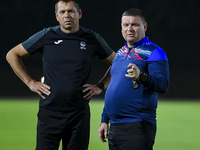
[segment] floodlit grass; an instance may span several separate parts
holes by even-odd
[[[157,119],[158,127],[155,147],[154,145],[155,150],[199,150],[200,146],[200,116],[199,118],[200,112],[200,102],[190,102],[186,101],[182,102],[181,101],[177,102],[169,102],[165,101],[163,102],[159,102],[157,113]]]
[[[159,101],[157,113],[158,127],[157,131],[156,142],[154,146],[154,150],[199,150],[200,146],[200,107],[200,102],[178,101]],[[36,139],[37,111],[38,111],[38,100],[0,100],[0,150],[31,150],[35,149]],[[108,150],[108,146],[107,143],[102,143],[98,138],[98,133],[97,131],[100,124],[101,113],[103,108],[104,103],[103,101],[91,100],[90,104],[91,112],[91,126],[90,141],[89,150]],[[58,149],[61,150],[61,148]]]

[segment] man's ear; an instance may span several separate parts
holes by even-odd
[[[144,29],[145,33],[147,31],[147,27],[148,25],[146,21],[144,24]]]
[[[55,13],[56,20],[58,21],[58,15],[59,14]]]
[[[79,19],[83,18],[82,17],[82,11],[83,10],[79,9]]]

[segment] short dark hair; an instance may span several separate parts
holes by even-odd
[[[145,16],[144,12],[140,9],[136,8],[132,8],[132,9],[127,10],[123,13],[121,18],[124,16],[139,16],[142,18],[143,24],[145,21]]]
[[[66,3],[73,2],[74,2],[74,6],[76,7],[77,11],[79,11],[80,7],[76,0],[58,0],[56,4],[55,5],[55,13],[57,13],[58,7],[58,3],[61,1]]]

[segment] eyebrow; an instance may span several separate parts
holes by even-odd
[[[63,9],[59,10],[59,12],[64,11],[75,11],[75,9]]]

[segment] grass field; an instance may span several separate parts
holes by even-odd
[[[200,150],[200,102],[178,101],[159,101],[158,105],[157,116],[158,127],[157,131],[156,142],[154,146],[154,150]],[[37,116],[38,106],[38,100],[17,100],[1,99],[0,102],[0,150],[35,150]],[[91,110],[91,129],[89,150],[108,150],[107,143],[101,143],[99,139],[97,131],[100,123],[101,113],[103,108],[104,102],[96,100],[91,100],[90,104]]]

